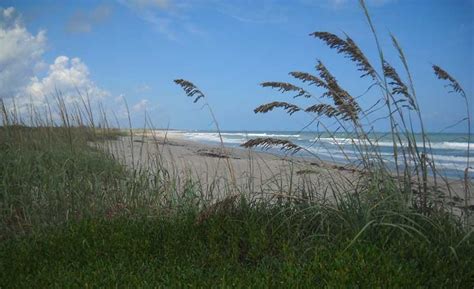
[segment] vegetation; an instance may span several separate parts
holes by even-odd
[[[306,108],[290,103],[274,101],[257,107],[254,113],[266,113],[276,108],[281,108],[291,115],[298,112],[309,113],[313,120],[304,128],[310,128],[313,123],[318,127],[323,127],[323,133],[329,134],[337,144],[335,133],[341,131],[345,133],[353,151],[357,153],[357,159],[353,161],[347,157],[343,146],[338,147],[346,157],[346,161],[383,183],[391,180],[398,186],[400,195],[404,195],[408,206],[416,206],[426,212],[433,203],[433,197],[437,191],[439,176],[444,182],[448,182],[437,171],[430,145],[430,141],[424,127],[423,119],[406,57],[399,43],[394,35],[390,35],[394,47],[398,54],[408,81],[404,81],[395,68],[389,63],[379,43],[378,36],[364,1],[360,0],[360,5],[364,12],[375,41],[380,63],[380,71],[369,60],[353,39],[346,34],[344,39],[332,33],[317,31],[309,35],[322,41],[331,49],[351,60],[361,73],[361,78],[369,78],[370,85],[362,96],[378,88],[381,96],[377,102],[366,108],[361,107],[357,98],[344,89],[321,60],[317,60],[315,67],[317,75],[306,72],[295,71],[288,74],[309,87],[305,89],[291,83],[270,81],[261,83],[261,87],[270,87],[284,93],[290,93],[295,98],[305,98],[312,101]],[[470,163],[470,140],[471,136],[469,103],[465,92],[457,80],[439,66],[433,65],[434,74],[440,79],[448,81],[448,87],[461,96],[465,101],[467,112],[465,119],[468,129],[468,145],[466,153],[467,161],[465,169],[464,212],[467,220],[470,213],[468,204],[470,199],[469,177]],[[388,167],[381,153],[374,127],[377,121],[390,121],[390,133],[393,144],[393,153],[397,178],[393,178],[392,170]],[[271,139],[252,139],[241,146],[248,147],[278,145],[284,148],[296,151],[304,149],[285,140]],[[421,145],[417,141],[415,127],[421,128]],[[373,113],[384,109],[388,115],[372,117]],[[310,87],[318,88],[320,92],[312,93]],[[434,183],[430,184],[428,176],[434,176]],[[327,124],[328,121],[335,123],[336,127]],[[328,98],[332,103],[325,103]]]
[[[378,72],[351,38],[344,39],[326,32],[314,32],[314,36],[354,61],[364,76],[372,79],[381,92],[391,125],[395,156],[401,159],[395,178],[378,154],[377,145],[371,138],[370,110],[364,110],[353,96],[342,88],[321,61],[316,64],[317,76],[304,72],[289,73],[295,78],[323,89],[323,95],[333,103],[312,103],[305,108],[286,102],[271,102],[255,109],[255,113],[265,113],[275,108],[285,108],[290,114],[304,112],[335,121],[348,134],[360,156],[358,166],[364,173],[364,185],[350,193],[334,194],[330,201],[314,201],[310,198],[289,198],[249,200],[235,188],[221,200],[209,199],[209,195],[188,176],[183,180],[160,165],[160,156],[151,156],[157,169],[150,171],[138,167],[124,168],[106,149],[114,138],[131,138],[131,146],[135,142],[132,129],[128,132],[110,128],[106,116],[99,110],[99,117],[95,116],[87,100],[69,107],[59,95],[55,110],[48,106],[44,114],[34,109],[25,114],[0,102],[2,121],[0,134],[0,288],[59,287],[185,287],[392,288],[472,288],[474,284],[474,235],[466,207],[463,216],[453,214],[444,206],[429,200],[433,190],[428,184],[428,170],[436,176],[436,169],[429,158],[429,141],[424,133],[422,147],[416,145],[410,114],[417,115],[423,128],[421,114],[411,80],[406,85],[379,48],[382,73]],[[276,146],[293,153],[304,149],[286,140],[260,138],[244,143],[243,147]],[[266,81],[263,85],[311,99],[312,92],[289,83]],[[175,80],[195,102],[202,100],[213,115],[203,93],[191,81]],[[441,68],[434,66],[435,74],[468,100],[459,83]],[[411,79],[403,52],[393,36],[394,44]],[[361,1],[371,29],[378,40],[363,1]],[[227,160],[229,175],[233,172],[232,164]],[[471,195],[466,184],[466,200]],[[95,143],[105,144],[99,150]],[[229,187],[235,186],[235,177]]]
[[[348,200],[345,207],[338,211],[316,206],[274,206],[238,203],[229,211],[216,213],[201,223],[196,223],[196,210],[189,208],[172,217],[93,219],[87,219],[17,239],[13,239],[0,243],[0,286],[5,287],[154,287],[169,288],[198,287],[231,287],[260,288],[273,287],[298,288],[472,288],[472,256],[474,252],[471,239],[447,217],[426,218],[416,214],[385,213],[384,217],[369,213]]]

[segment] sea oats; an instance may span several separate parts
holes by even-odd
[[[356,44],[351,38],[347,36],[346,39],[347,47],[345,52],[348,57],[353,61],[357,63],[358,69],[358,70],[366,73],[361,76],[361,77],[365,77],[365,76],[369,75],[373,78],[371,79],[376,79],[376,74],[375,70],[360,49]]]
[[[257,147],[261,147],[264,149],[269,149],[273,147],[280,147],[281,150],[290,151],[294,153],[298,152],[302,149],[301,147],[295,144],[290,141],[286,140],[271,138],[257,138],[249,140],[248,141],[240,145],[243,147],[248,148]]]
[[[303,89],[290,83],[280,82],[264,82],[260,84],[263,87],[269,87],[274,88],[281,92],[285,92],[294,91],[298,93],[294,96],[294,98],[302,96],[306,98],[310,98],[311,94]]]
[[[433,65],[433,69],[438,78],[443,80],[447,80],[451,83],[448,86],[452,88],[454,91],[459,93],[463,96],[466,97],[465,93],[463,89],[460,85],[455,78],[454,78],[444,70],[438,66],[437,65]]]
[[[344,120],[358,121],[358,114],[361,110],[359,106],[352,96],[348,92],[341,88],[335,78],[324,65],[320,60],[315,68],[319,73],[321,78],[326,82],[328,89],[323,95],[332,98],[335,104],[342,115]]]
[[[394,68],[386,61],[384,61],[383,66],[383,70],[384,74],[387,78],[391,80],[388,84],[392,86],[392,92],[390,92],[394,95],[400,95],[404,96],[409,103],[410,104],[410,108],[415,109],[416,109],[416,105],[414,99],[410,93],[409,92],[407,87],[404,82],[403,82]]]
[[[187,95],[187,96],[191,97],[195,97],[194,102],[195,104],[199,99],[204,97],[204,95],[192,82],[182,79],[178,79],[173,81],[175,82],[175,83],[181,86]]]
[[[340,38],[336,35],[328,32],[314,32],[309,35],[324,41],[330,48],[334,48],[339,51],[344,48],[347,44],[344,40]]]
[[[265,113],[274,109],[275,108],[277,108],[281,107],[287,111],[290,115],[301,110],[302,109],[297,106],[286,102],[279,102],[275,101],[275,102],[268,103],[260,106],[255,109],[254,110],[255,113]]]
[[[304,110],[307,112],[312,112],[316,113],[320,116],[321,115],[325,115],[329,117],[338,116],[340,113],[338,109],[330,105],[326,104],[319,104],[308,107]]]
[[[361,77],[369,75],[374,79],[376,79],[376,74],[375,70],[360,49],[356,44],[350,37],[346,36],[346,40],[342,39],[336,35],[328,32],[315,32],[310,34],[310,35],[322,40],[332,49],[337,49],[338,53],[343,54],[358,65],[358,70],[364,72],[364,73]]]
[[[303,83],[308,82],[309,82],[309,85],[316,85],[317,87],[326,88],[327,88],[327,84],[324,81],[317,77],[311,74],[304,72],[290,72],[289,74],[297,79],[301,80]]]

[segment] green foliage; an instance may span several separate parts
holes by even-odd
[[[424,216],[409,208],[392,183],[372,187],[358,194],[345,196],[330,204],[248,202],[244,199],[204,214],[196,187],[187,181],[181,197],[175,194],[175,184],[166,182],[157,174],[150,183],[150,176],[138,171],[129,172],[104,153],[96,150],[88,144],[90,130],[71,128],[43,128],[9,127],[0,130],[0,201],[1,205],[0,274],[0,287],[79,287],[219,287],[374,288],[408,288],[413,287],[470,288],[473,284],[474,236],[452,216],[436,211]],[[168,202],[165,194],[175,195]]]
[[[38,227],[62,223],[68,220],[100,215],[104,215],[117,204],[121,203],[134,183],[129,174],[113,159],[87,145],[87,141],[91,139],[92,134],[90,130],[81,129],[49,128],[5,127],[0,130],[0,237],[3,238],[12,233],[26,231]],[[111,136],[111,132],[106,135]]]
[[[251,206],[242,202],[229,212],[216,213],[197,225],[195,210],[172,217],[140,218],[136,219],[120,218],[111,220],[89,219],[0,243],[0,287],[37,287],[149,287],[175,288],[192,287],[243,287],[262,288],[266,287],[307,288],[323,287],[330,288],[472,288],[473,264],[470,256],[474,255],[473,238],[469,237],[459,244],[464,236],[461,230],[441,218],[433,218],[432,222],[444,223],[444,230],[451,230],[451,235],[443,237],[436,231],[424,230],[426,239],[413,237],[394,227],[371,227],[347,249],[353,236],[346,225],[341,225],[338,219],[327,219],[324,226],[320,226],[322,218],[329,217],[319,207],[289,207],[258,205]],[[417,224],[428,229],[423,221],[414,219]],[[456,255],[449,247],[455,247]]]

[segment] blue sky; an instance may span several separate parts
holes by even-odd
[[[316,31],[327,31],[342,35],[346,33],[357,42],[375,66],[379,66],[375,44],[363,14],[356,0],[300,0],[288,1],[266,0],[242,1],[194,0],[51,1],[0,0],[3,14],[0,24],[0,63],[7,67],[11,73],[4,75],[0,74],[4,98],[26,91],[33,95],[58,87],[67,91],[72,83],[91,92],[123,121],[124,109],[121,99],[125,98],[132,110],[134,126],[142,126],[145,108],[156,127],[168,127],[182,129],[213,129],[210,116],[199,104],[194,104],[172,80],[178,78],[185,78],[195,83],[204,92],[218,119],[222,130],[299,130],[308,120],[308,116],[289,116],[282,112],[255,115],[252,109],[261,104],[275,100],[290,101],[304,105],[310,104],[302,100],[294,100],[275,91],[259,87],[262,81],[293,81],[287,74],[291,71],[314,72],[315,61],[320,58],[338,79],[341,85],[355,96],[362,94],[371,83],[368,79],[360,79],[355,65],[307,34]],[[431,64],[438,64],[459,80],[471,98],[474,91],[473,71],[474,63],[474,0],[366,0],[379,34],[387,58],[403,77],[402,68],[390,41],[389,32],[395,34],[404,49],[412,70],[419,100],[427,127],[431,131],[437,131],[463,118],[465,110],[463,100],[457,95],[449,94],[432,73]],[[380,97],[379,91],[373,90],[359,99],[363,106],[369,106]],[[25,47],[12,44],[20,36]],[[379,122],[376,127],[379,131],[386,129],[386,124]],[[463,132],[465,124],[453,129]],[[45,98],[29,97],[41,103]]]

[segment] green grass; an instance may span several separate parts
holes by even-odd
[[[327,223],[330,231],[318,227],[322,220],[314,215],[316,208],[306,209],[304,214],[302,208],[254,207],[242,203],[229,212],[215,214],[201,224],[196,224],[193,210],[170,217],[140,218],[136,219],[120,218],[111,220],[99,219],[89,219],[30,235],[5,241],[0,244],[0,287],[7,287],[116,287],[158,287],[169,288],[198,287],[231,287],[262,288],[266,287],[309,288],[321,287],[334,288],[469,288],[473,286],[472,240],[465,240],[456,248],[457,256],[449,249],[449,244],[461,241],[463,236],[458,233],[450,236],[440,237],[437,232],[427,233],[427,239],[413,238],[399,230],[373,227],[368,230],[347,249],[352,237],[345,226],[336,221]]]
[[[441,211],[432,210],[430,215],[423,215],[405,205],[394,188],[375,186],[360,194],[347,196],[335,204],[248,202],[243,199],[223,209],[218,207],[206,217],[202,219],[202,206],[192,185],[185,188],[183,196],[169,200],[162,197],[177,188],[156,174],[155,182],[149,183],[147,174],[127,171],[110,157],[86,144],[97,134],[83,129],[9,127],[0,129],[0,199],[2,211],[0,217],[0,288],[54,287],[59,288],[82,287],[237,287],[254,288],[275,287],[308,288],[471,288],[474,283],[474,234],[457,219]],[[114,137],[114,132],[106,132],[107,138]]]
[[[88,145],[87,142],[92,140],[99,141],[112,138],[115,132],[95,133],[91,129],[40,128],[12,127],[8,128],[0,127],[0,239],[5,238],[12,234],[23,233],[49,226],[61,224],[67,221],[90,217],[103,216],[114,211],[116,207],[126,202],[129,207],[139,206],[150,201],[150,198],[143,197],[136,191],[149,193],[149,190],[142,189],[146,184],[135,178],[118,163],[110,157]]]

